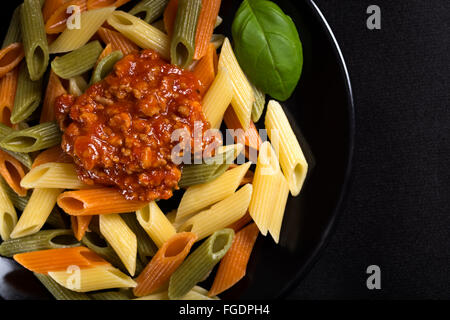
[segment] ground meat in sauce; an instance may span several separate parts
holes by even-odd
[[[199,90],[199,82],[192,73],[165,62],[153,50],[146,50],[126,56],[115,65],[114,71],[103,80],[89,87],[84,94],[76,98],[71,95],[61,95],[55,102],[56,117],[63,131],[62,147],[64,151],[73,157],[80,180],[88,184],[99,184],[119,187],[128,199],[148,201],[156,199],[169,199],[172,195],[172,190],[178,188],[177,184],[181,176],[181,171],[171,160],[171,151],[176,142],[171,142],[171,134],[176,129],[186,128],[192,136],[195,121],[199,121],[196,126],[204,132],[210,127],[201,110]],[[202,151],[213,139],[203,138],[201,147]]]

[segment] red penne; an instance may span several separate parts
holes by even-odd
[[[73,161],[71,157],[61,149],[59,145],[45,150],[38,155],[34,160],[32,164],[32,168],[34,168],[38,166],[49,162],[66,163],[72,163]]]
[[[80,7],[80,12],[87,11],[87,4],[86,0],[71,0],[65,3],[54,11],[52,15],[48,19],[45,24],[45,29],[47,34],[55,34],[63,32],[66,28],[66,24],[67,20],[71,15],[73,13],[67,13],[67,8],[73,5]]]
[[[49,80],[47,86],[43,103],[42,111],[41,112],[40,123],[51,121],[55,120],[54,104],[57,97],[63,94],[67,94],[67,91],[63,85],[62,81],[51,69],[50,71]]]
[[[139,51],[139,47],[133,42],[124,36],[120,33],[116,31],[108,29],[109,28],[100,27],[97,34],[105,44],[111,44],[112,51],[120,50],[125,56],[135,51]]]
[[[8,126],[12,127],[12,124],[10,120],[11,115],[14,104],[15,96],[18,80],[18,67],[9,72],[0,79],[0,122]]]
[[[210,44],[207,48],[206,53],[196,65],[193,71],[196,77],[200,80],[201,84],[200,95],[204,95],[209,88],[211,84],[215,79],[216,73],[215,61],[217,61],[217,55],[216,50],[213,44]]]
[[[201,59],[206,53],[211,40],[212,35],[219,11],[221,3],[221,0],[202,0],[202,6],[197,25],[194,59],[197,60]]]
[[[74,233],[75,238],[79,241],[83,238],[88,228],[93,216],[71,216],[71,223],[72,229]]]
[[[169,38],[171,38],[173,31],[178,8],[178,0],[170,0],[164,12],[163,17],[164,26]]]
[[[13,43],[8,46],[0,50],[0,77],[2,77],[15,68],[20,62],[24,57],[24,52],[23,47],[21,43]]]
[[[20,186],[20,182],[23,177],[26,173],[24,168],[22,164],[16,159],[11,156],[4,151],[0,150],[0,173],[10,187],[20,196],[25,196],[28,191]]]

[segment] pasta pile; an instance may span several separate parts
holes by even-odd
[[[127,12],[117,9],[131,0],[106,1],[102,0],[26,0],[15,11],[0,53],[0,235],[3,241],[0,246],[0,255],[10,257],[31,271],[57,299],[214,299],[244,277],[251,253],[259,233],[270,236],[278,243],[288,195],[298,196],[309,168],[297,139],[280,104],[273,100],[268,102],[264,124],[271,142],[262,140],[255,125],[261,118],[266,105],[265,95],[248,81],[235,56],[229,38],[212,33],[221,20],[218,16],[221,0],[142,0]],[[55,121],[54,102],[57,97],[67,92],[78,97],[92,84],[105,78],[121,58],[142,48],[155,50],[165,59],[192,71],[200,81],[203,111],[212,128],[225,127],[236,131],[235,144],[223,146],[207,163],[184,165],[179,186],[185,190],[176,210],[165,214],[156,201],[146,202],[126,199],[113,188],[85,185],[78,177],[72,159],[60,149],[61,133]],[[69,8],[80,13],[80,28],[67,28],[72,15],[67,13]],[[197,285],[209,276],[218,264],[212,287],[207,291]],[[250,161],[238,165],[230,165],[242,152]],[[256,157],[250,158],[251,151],[256,151]]]

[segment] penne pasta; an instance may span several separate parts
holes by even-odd
[[[142,20],[132,15],[122,11],[116,11],[107,20],[109,24],[126,37],[134,42],[140,47],[146,49],[152,49],[158,52],[162,58],[167,59],[169,58],[170,42],[166,34]]]
[[[111,214],[107,215],[101,215],[99,218],[99,222],[100,232],[118,255],[131,276],[134,276],[136,270],[137,248],[137,240],[136,236],[121,217],[117,214]]]
[[[228,129],[234,130],[233,133],[236,143],[240,143],[252,148],[259,151],[259,146],[261,145],[262,141],[253,121],[250,120],[248,129],[244,131],[236,114],[233,108],[228,108],[225,113],[223,118],[226,125]]]
[[[50,214],[45,222],[46,225],[56,228],[64,229],[67,228],[67,224],[59,208],[55,207],[54,207]]]
[[[13,204],[9,198],[5,186],[2,184],[0,184],[0,236],[3,241],[9,240],[11,233],[17,222],[17,215]],[[2,247],[4,241],[0,247],[0,253],[2,256]]]
[[[179,205],[175,221],[180,221],[205,208],[232,195],[236,190],[252,163],[248,162],[233,169],[225,171],[221,176],[210,182],[189,187],[184,193]]]
[[[59,284],[75,292],[88,292],[116,288],[131,288],[136,286],[136,283],[128,276],[112,266],[105,265],[103,266],[97,266],[92,268],[77,270],[73,270],[78,273],[78,277],[74,279],[73,274],[74,272],[61,271],[55,272],[49,272],[49,276]]]
[[[197,22],[199,17],[202,6],[202,0],[179,0],[177,12],[174,24],[173,33],[171,37],[170,53],[171,57],[171,63],[184,67],[190,65],[193,59],[195,51]]]
[[[252,195],[252,185],[247,184],[230,196],[219,202],[207,209],[195,215],[189,219],[180,227],[180,231],[187,231],[195,233],[198,237],[198,241],[210,235],[216,231],[224,228],[243,217],[247,211]]]
[[[153,293],[166,283],[170,277],[181,264],[188,254],[197,237],[195,234],[186,232],[176,234],[166,241],[146,267],[136,279],[137,285],[133,290],[133,292],[137,297],[144,296]]]
[[[176,233],[176,230],[158,206],[154,200],[146,206],[136,212],[137,219],[142,227],[147,233],[157,246],[160,247]]]
[[[175,20],[177,15],[178,7],[178,0],[169,0],[169,2],[166,7],[163,14],[163,20],[166,32],[170,39],[171,38],[172,38],[174,27]]]
[[[104,214],[125,213],[138,210],[145,206],[148,203],[135,200],[127,200],[117,189],[104,187],[105,188],[100,188],[72,191],[66,191],[59,196],[57,202],[59,207],[69,214],[77,216],[80,215],[97,215]],[[108,201],[104,201],[104,199],[108,199]]]
[[[299,143],[285,114],[280,104],[274,100],[270,100],[268,104],[265,120],[265,125],[269,136],[279,157],[280,164],[287,181],[288,181],[290,191],[293,196],[297,196],[299,194],[307,174],[308,168],[308,164],[304,156]],[[279,139],[275,139],[277,135]]]
[[[55,120],[55,114],[54,107],[55,101],[57,97],[63,94],[67,94],[67,91],[63,85],[60,78],[56,75],[52,69],[50,69],[49,78],[42,107],[40,119],[40,123],[42,123]]]
[[[101,8],[108,7],[112,6],[117,8],[125,4],[131,0],[87,0],[87,4],[88,10],[91,10]]]
[[[153,22],[159,17],[161,16],[169,1],[170,0],[142,0],[134,7],[129,11],[129,13],[140,18],[149,24]]]
[[[96,62],[96,67],[100,61],[114,51],[111,43],[107,43],[105,47],[99,56]],[[105,29],[108,30],[110,29]]]
[[[198,62],[195,67],[193,71],[194,75],[200,80],[201,84],[200,94],[204,95],[208,90],[214,80],[216,76],[216,70],[218,58],[217,55],[216,50],[213,44],[210,44],[207,48],[203,56]]]
[[[250,215],[247,210],[247,213],[241,218],[228,226],[226,227],[232,229],[236,232],[240,231],[241,229],[251,222],[252,222],[252,219]]]
[[[198,60],[202,58],[206,54],[214,28],[216,27],[216,23],[220,17],[218,15],[221,3],[221,0],[206,0],[203,1],[201,10],[198,21],[198,25],[196,31],[195,48],[194,59]]]
[[[45,0],[44,3],[42,10],[42,13],[44,22],[47,22],[48,20],[53,14],[55,12],[67,1],[64,0]]]
[[[121,217],[136,236],[137,240],[137,249],[140,260],[145,264],[153,257],[158,249],[157,247],[146,232],[142,227],[138,221],[135,213],[129,213],[127,214],[122,214]]]
[[[18,66],[24,57],[23,47],[21,43],[13,43],[0,50],[0,77],[4,76]]]
[[[52,71],[61,78],[65,79],[69,79],[76,76],[80,75],[88,71],[94,67],[99,56],[103,50],[102,46],[100,45],[99,41],[91,41],[83,46],[61,57],[57,57],[52,61],[51,65]]]
[[[279,242],[280,233],[285,210],[287,201],[289,194],[289,186],[284,176],[280,172],[278,175],[280,181],[279,184],[279,188],[276,192],[276,196],[275,200],[273,204],[273,209],[270,220],[269,219],[268,230],[277,245]]]
[[[207,296],[215,296],[230,288],[245,276],[248,262],[255,242],[259,233],[258,227],[253,223],[235,234],[232,245],[221,261],[212,286]]]
[[[118,50],[122,52],[125,56],[135,51],[139,51],[139,47],[133,42],[124,36],[119,32],[102,27],[100,27],[97,32],[98,35],[105,44],[111,44],[111,50],[114,51]]]
[[[42,79],[36,81],[32,81],[29,74],[27,67],[27,63],[22,62],[19,68],[19,72],[16,93],[15,92],[14,105],[10,119],[11,123],[16,124],[27,119],[37,108],[41,101]]]
[[[60,148],[62,147],[58,145],[53,147],[52,147],[43,151],[37,155],[33,162],[31,166],[32,169],[36,167],[50,162],[63,163],[72,163],[73,161],[71,157]]]
[[[19,220],[11,233],[11,238],[17,238],[33,234],[39,231],[43,226],[55,205],[57,197],[61,193],[62,189],[34,189],[28,202]]]
[[[7,153],[11,156],[16,159],[23,164],[26,168],[30,168],[32,163],[32,161],[30,155],[26,153],[14,152],[0,147],[0,150],[2,150]],[[16,131],[13,129],[1,123],[0,124],[0,140],[10,135]]]
[[[114,51],[108,55],[101,60],[96,66],[92,76],[91,81],[90,83],[93,84],[100,81],[106,77],[110,72],[112,72],[114,66],[116,62],[122,59],[123,55],[121,51]]]
[[[51,249],[22,253],[13,255],[14,260],[30,271],[43,274],[48,274],[49,272],[60,271],[66,271],[71,266],[75,266],[81,269],[88,268],[92,268],[96,266],[111,266],[109,262],[108,262],[86,247],[79,246],[74,247]]]
[[[96,9],[82,12],[80,16],[80,22],[81,28],[77,29],[67,29],[49,46],[50,53],[58,53],[72,51],[81,47],[87,43],[111,14],[115,8],[113,7],[106,7],[104,8]]]
[[[74,6],[78,7],[80,13],[81,13],[87,10],[87,0],[69,0],[71,1],[66,1],[60,6],[53,11],[48,14],[44,15],[45,25],[45,30],[47,34],[58,34],[66,30],[67,26],[67,20],[74,13],[67,9]]]
[[[10,155],[4,151],[0,150],[0,174],[9,186],[21,197],[26,196],[27,192],[26,188],[20,186],[20,181],[25,175],[25,170],[21,163]]]
[[[83,238],[88,228],[93,216],[72,216],[70,217],[71,221],[71,224],[73,233],[76,239],[79,241]]]
[[[255,98],[255,102],[254,102],[252,107],[251,118],[253,122],[258,122],[264,110],[265,104],[265,93],[263,92],[252,84],[251,84],[254,94]]]
[[[77,173],[73,164],[69,163],[48,162],[40,165],[30,170],[22,179],[20,183],[22,187],[27,189],[36,188],[50,188],[73,189],[93,188],[91,186],[86,184],[79,180]]]
[[[228,38],[224,40],[219,58],[218,67],[221,68],[225,68],[229,73],[233,88],[233,97],[231,103],[240,122],[243,129],[246,130],[249,128],[252,107],[255,100],[253,90],[250,84],[238,63]]]
[[[25,57],[30,79],[34,81],[41,79],[47,68],[49,60],[49,51],[41,8],[40,0],[25,0],[20,11],[20,24]]]
[[[2,188],[6,193],[8,198],[12,203],[14,207],[21,211],[23,211],[25,208],[28,202],[30,197],[27,192],[27,195],[23,197],[20,196],[6,183],[2,177],[0,177],[0,184]]]
[[[21,6],[18,6],[14,11],[12,15],[10,23],[5,37],[2,44],[2,48],[4,48],[8,46],[13,43],[20,42],[22,41],[21,31],[20,24],[20,12]]]
[[[199,282],[205,277],[227,252],[233,242],[234,232],[232,229],[223,229],[215,232],[205,241],[191,254],[187,258],[173,274],[171,277],[169,282],[168,295],[170,299],[178,299],[184,296]]]
[[[80,76],[76,76],[69,79],[69,93],[77,97],[83,94],[86,89],[88,88],[88,84],[82,75],[78,75]]]
[[[213,34],[211,38],[210,43],[213,44],[216,50],[222,46],[225,38],[225,36],[221,34]]]
[[[0,246],[0,256],[12,257],[16,254],[35,251],[81,246],[73,236],[71,230],[61,229],[56,229],[54,230],[43,230],[31,235],[5,241]]]
[[[61,139],[61,133],[56,123],[52,122],[47,122],[20,130],[14,131],[0,140],[0,147],[15,152],[32,152],[52,147],[60,143]]]
[[[6,124],[7,126],[12,127],[12,124],[10,119],[14,105],[14,101],[16,93],[17,86],[18,80],[18,73],[19,69],[17,67],[11,71],[5,74],[0,80],[0,123]]]
[[[44,274],[34,273],[36,277],[45,287],[53,296],[57,300],[91,300],[87,294],[83,293],[76,292],[68,289],[64,287],[59,284],[49,276]]]
[[[220,68],[217,75],[205,95],[203,99],[202,106],[206,119],[210,122],[212,128],[219,128],[221,124],[224,114],[231,102],[233,97],[233,88],[231,79],[229,74],[227,70],[223,68]]]
[[[91,299],[96,300],[130,300],[130,295],[125,292],[118,290],[120,291],[101,291],[93,293],[89,295]]]

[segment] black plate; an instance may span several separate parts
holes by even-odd
[[[354,119],[353,101],[350,82],[342,54],[329,26],[318,8],[312,0],[296,1],[276,1],[285,12],[292,17],[298,28],[304,51],[304,64],[303,71],[298,87],[291,98],[283,103],[310,165],[310,171],[304,187],[299,197],[289,199],[285,213],[279,246],[269,238],[259,237],[249,263],[246,277],[220,297],[224,298],[247,299],[285,297],[294,288],[310,269],[328,240],[336,220],[350,174],[353,147]],[[51,297],[31,274],[9,259],[0,258],[0,296],[6,299],[46,299]],[[221,31],[229,34],[232,20],[239,1],[223,0],[221,14],[224,19]],[[12,11],[1,8],[2,28],[4,34]]]

